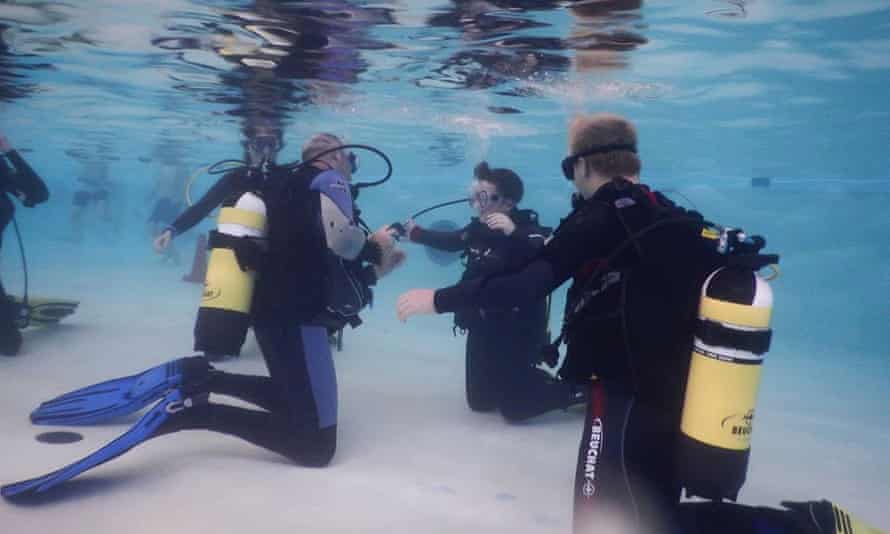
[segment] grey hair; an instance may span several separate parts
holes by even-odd
[[[301,156],[303,161],[307,161],[315,157],[325,151],[342,146],[344,144],[340,138],[335,135],[328,133],[319,133],[310,138],[303,146]],[[337,152],[333,152],[323,157],[334,156]]]

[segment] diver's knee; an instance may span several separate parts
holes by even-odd
[[[334,456],[335,450],[335,445],[328,450],[314,451],[308,454],[304,454],[300,462],[303,467],[319,468],[327,467],[331,462]]]
[[[533,416],[525,407],[516,405],[509,403],[505,403],[500,406],[500,413],[506,422],[513,424],[523,423]]]
[[[310,435],[293,440],[287,455],[290,459],[300,466],[318,468],[325,467],[331,463],[336,451],[336,425],[314,432]]]

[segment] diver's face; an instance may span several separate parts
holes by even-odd
[[[277,137],[273,134],[258,134],[247,142],[246,147],[249,166],[256,167],[261,165],[265,162],[274,163],[278,152],[280,148],[280,144]]]
[[[345,148],[334,152],[328,157],[326,159],[331,167],[338,171],[347,181],[351,181],[353,175],[358,169],[358,163],[357,156],[350,150]]]
[[[337,168],[342,175],[350,182],[355,169],[353,167],[350,156],[354,157],[353,153],[346,148],[335,153],[337,161]]]
[[[490,182],[482,180],[475,180],[471,184],[469,198],[471,206],[477,213],[480,218],[496,213],[507,213],[513,208],[513,202],[501,195],[494,184]]]

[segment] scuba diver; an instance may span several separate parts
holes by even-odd
[[[555,409],[562,409],[583,400],[580,390],[576,392],[570,383],[557,381],[535,366],[544,345],[548,343],[548,301],[543,298],[523,305],[503,308],[468,307],[454,312],[455,328],[467,333],[465,374],[466,400],[471,410],[481,412],[497,410],[509,421],[522,421]],[[453,231],[438,231],[421,228],[411,218],[406,221],[404,230],[410,241],[444,251],[463,251],[465,269],[460,280],[480,279],[497,273],[515,271],[531,259],[544,244],[551,229],[540,226],[536,211],[517,208],[525,192],[521,178],[510,169],[492,168],[484,161],[475,166],[469,201],[477,214],[465,228]]]
[[[159,253],[164,253],[171,244],[173,238],[190,229],[199,223],[219,206],[236,199],[244,192],[254,190],[271,174],[286,172],[286,168],[277,168],[276,159],[283,145],[281,131],[276,121],[262,118],[252,118],[245,129],[246,140],[243,144],[247,161],[225,160],[211,166],[208,170],[215,173],[221,168],[225,173],[201,198],[182,213],[154,239],[154,248]],[[195,329],[195,343],[194,350],[203,352],[210,361],[217,362],[239,355],[244,339],[240,337],[242,329],[229,329],[224,321],[204,320],[208,313],[215,313],[202,307]],[[212,254],[213,243],[202,237],[197,240],[193,272],[182,279],[207,284],[208,257]],[[338,348],[342,348],[342,329],[329,331],[329,342]],[[216,324],[225,325],[222,329],[215,328]],[[209,330],[203,325],[211,325]],[[240,339],[232,339],[233,334]]]
[[[166,254],[172,244],[173,239],[197,225],[215,209],[228,200],[239,197],[243,192],[255,189],[274,168],[277,156],[283,145],[281,131],[272,121],[254,120],[249,123],[245,130],[246,139],[243,143],[246,162],[234,161],[224,161],[210,167],[215,168],[226,163],[231,163],[226,172],[197,202],[190,206],[163,229],[155,238],[153,244],[155,251],[160,254]],[[182,278],[186,281],[204,283],[207,272],[208,242],[203,235],[197,241],[192,273]],[[220,361],[240,354],[240,343],[235,350],[223,353],[205,350],[196,337],[195,350],[204,351],[206,357],[211,361]]]
[[[11,145],[6,137],[0,132],[0,185],[4,194],[0,195],[0,243],[2,243],[2,233],[13,219],[15,208],[10,196],[15,196],[26,207],[33,207],[48,200],[49,192],[44,182]],[[8,296],[0,282],[0,355],[11,356],[18,354],[22,344],[22,336],[17,325],[21,308]]]
[[[277,453],[302,466],[323,467],[331,461],[336,448],[337,422],[337,385],[327,330],[332,324],[358,324],[357,312],[371,301],[371,286],[403,263],[405,256],[385,227],[369,235],[357,223],[352,189],[351,178],[358,165],[354,153],[333,134],[318,134],[303,146],[302,163],[270,168],[263,181],[224,203],[219,220],[233,227],[255,225],[268,229],[263,237],[234,237],[231,232],[211,239],[212,253],[225,252],[210,260],[208,273],[230,267],[231,285],[241,284],[240,292],[248,294],[253,272],[257,274],[250,312],[253,327],[269,371],[269,376],[242,375],[218,371],[202,356],[177,359],[140,373],[74,391],[41,404],[31,415],[32,423],[52,425],[89,425],[103,422],[155,404],[130,430],[91,455],[47,475],[2,487],[0,494],[10,500],[37,496],[85,471],[114,458],[149,439],[178,431],[203,429],[235,436]],[[209,393],[235,397],[257,406],[259,410],[208,402]]]
[[[263,167],[275,164],[275,159],[282,146],[281,131],[267,123],[260,122],[249,126],[245,132],[247,138],[244,144],[246,165],[240,165],[226,173],[194,204],[181,214],[155,237],[153,244],[159,254],[165,251],[173,239],[197,225],[227,198],[237,192],[249,190],[254,181],[253,174]]]
[[[542,355],[547,363],[556,365],[562,340],[568,345],[559,375],[588,389],[587,415],[579,448],[574,491],[573,532],[730,532],[726,519],[715,529],[694,530],[696,517],[705,525],[709,513],[724,517],[755,515],[754,520],[732,526],[752,532],[830,532],[808,518],[807,503],[775,515],[760,509],[719,502],[727,498],[735,501],[747,468],[754,400],[763,356],[769,345],[770,289],[756,271],[778,261],[778,256],[759,254],[766,241],[748,237],[738,230],[718,228],[639,183],[640,166],[635,126],[620,116],[602,114],[577,117],[569,127],[569,156],[561,163],[564,177],[575,185],[572,210],[533,260],[516,272],[466,280],[440,290],[414,289],[398,299],[397,314],[402,321],[415,314],[453,312],[470,307],[510,307],[540,300],[571,278],[561,334]],[[687,494],[713,500],[698,506],[679,505],[683,488]],[[804,526],[799,529],[781,519],[803,515]]]

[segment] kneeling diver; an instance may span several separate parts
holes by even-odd
[[[357,322],[357,314],[371,299],[371,285],[403,263],[405,257],[384,227],[369,236],[358,224],[350,186],[355,159],[337,136],[321,133],[308,141],[303,150],[303,165],[278,168],[247,194],[262,197],[267,231],[259,254],[244,254],[238,251],[256,251],[253,236],[232,238],[222,244],[242,255],[246,269],[258,272],[250,314],[270,376],[241,375],[217,370],[200,356],[177,359],[132,376],[116,379],[68,393],[41,404],[31,415],[32,423],[54,425],[91,425],[152,406],[131,429],[93,454],[47,475],[4,486],[0,492],[6,499],[25,499],[42,494],[85,471],[109,461],[149,439],[182,430],[208,430],[235,436],[284,456],[301,466],[326,466],[334,456],[337,437],[337,384],[327,333],[328,327]],[[208,401],[209,393],[235,397],[261,408],[249,409]],[[245,215],[231,212],[243,222],[258,221]]]

